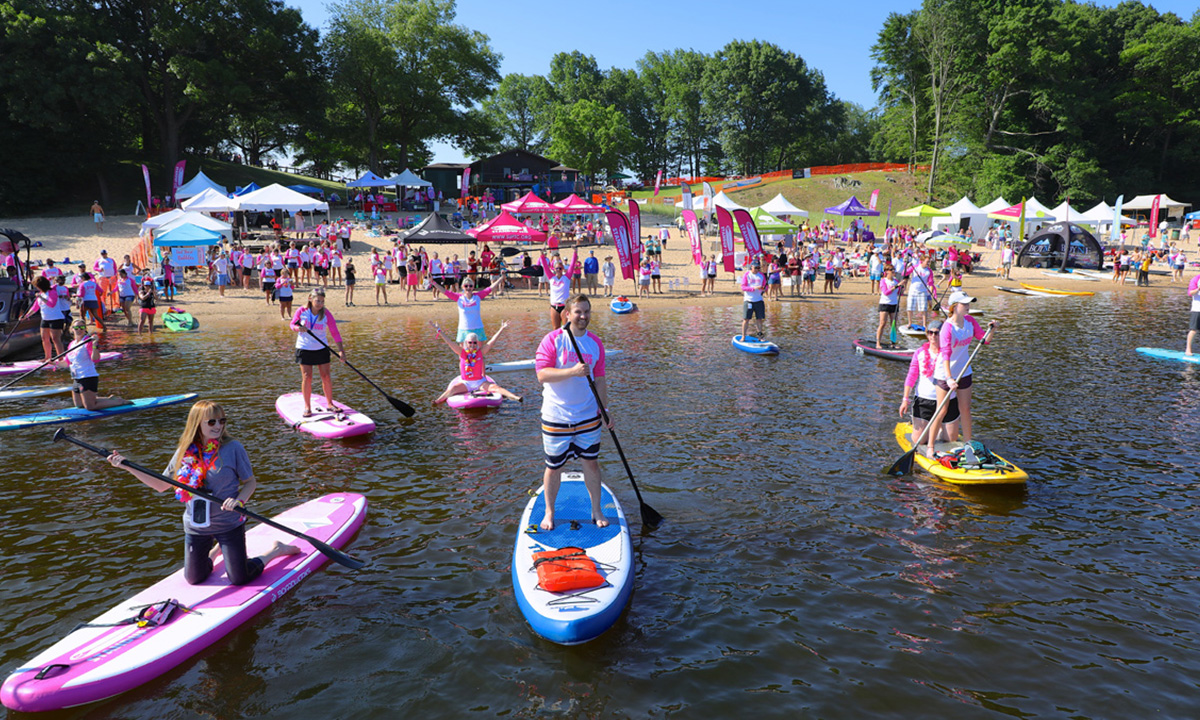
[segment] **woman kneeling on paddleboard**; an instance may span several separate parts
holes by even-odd
[[[213,560],[209,555],[216,542],[225,560],[225,571],[231,585],[244,585],[255,580],[274,557],[299,553],[299,548],[278,541],[266,555],[247,559],[245,517],[233,509],[238,506],[244,506],[256,489],[256,481],[244,445],[228,436],[226,415],[220,406],[211,401],[201,400],[192,407],[175,453],[164,473],[193,488],[203,488],[222,500],[220,507],[180,489],[175,490],[177,499],[187,504],[183,518],[185,537],[185,581],[194,585],[204,582],[213,571]],[[173,488],[155,476],[121,465],[124,456],[114,451],[107,459],[115,467],[123,467],[133,476],[158,493]]]
[[[968,305],[976,299],[959,290],[949,295],[951,314],[939,332],[939,359],[936,365],[934,379],[938,388],[937,399],[939,405],[951,393],[957,391],[957,397],[963,443],[969,446],[972,439],[971,404],[972,390],[972,370],[969,366],[969,347],[972,339],[984,339],[987,334],[974,318],[967,314]],[[934,457],[934,443],[946,413],[945,409],[932,419],[927,439],[927,457]],[[996,321],[989,322],[989,327],[995,327]]]
[[[305,406],[303,417],[312,417],[311,400],[313,368],[317,366],[327,407],[323,409],[341,416],[342,412],[333,402],[330,366],[331,359],[330,348],[323,342],[327,330],[332,342],[336,344],[339,358],[345,362],[346,356],[341,337],[333,316],[325,307],[325,291],[319,287],[313,289],[305,306],[295,312],[290,327],[297,334],[295,357],[302,370],[302,390]]]
[[[910,406],[910,393],[915,388],[916,398],[912,408],[912,437],[915,444],[926,426],[933,417],[937,407],[938,390],[934,378],[937,364],[941,361],[938,337],[944,323],[936,319],[926,327],[926,342],[914,353],[904,385],[904,396],[899,408],[899,413],[902,418],[907,414]],[[942,419],[940,441],[955,441],[958,436],[959,411],[956,393],[950,393],[950,399]]]
[[[72,399],[75,407],[90,410],[97,410],[129,404],[129,401],[114,395],[103,397],[97,396],[99,377],[94,363],[100,359],[99,345],[96,337],[88,334],[85,321],[81,318],[72,323],[73,339],[67,348],[66,356],[73,381],[72,388]]]
[[[487,394],[495,392],[511,400],[521,402],[522,398],[487,378],[484,372],[485,363],[484,358],[505,328],[509,325],[505,320],[490,340],[481,345],[480,336],[473,332],[468,333],[462,341],[461,346],[457,346],[443,335],[441,328],[435,321],[430,323],[437,335],[460,360],[460,377],[450,384],[442,394],[431,403],[435,405],[441,404],[453,395],[482,393]]]

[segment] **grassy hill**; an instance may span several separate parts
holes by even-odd
[[[827,217],[837,220],[837,216],[825,216],[823,209],[841,203],[853,194],[866,206],[873,190],[880,190],[877,208],[881,213],[878,218],[866,218],[868,225],[877,230],[882,229],[886,221],[889,200],[892,204],[892,218],[898,212],[923,202],[927,177],[924,173],[910,174],[898,172],[865,172],[838,176],[817,176],[806,179],[789,179],[770,182],[742,189],[726,190],[729,197],[743,206],[752,207],[760,205],[781,194],[795,206],[808,211],[810,220],[816,222]],[[634,199],[646,201],[642,211],[663,215],[677,216],[679,211],[672,206],[680,197],[679,187],[660,192],[660,197],[651,202],[652,191],[639,191],[631,194]],[[834,184],[839,176],[859,181],[861,185],[851,190],[838,189]],[[670,206],[663,203],[664,196],[671,199]]]

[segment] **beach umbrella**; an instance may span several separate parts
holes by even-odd
[[[938,236],[930,238],[924,241],[925,247],[942,248],[946,248],[955,247],[959,249],[968,249],[972,246],[971,242],[964,239],[956,235],[946,234],[944,233]]]

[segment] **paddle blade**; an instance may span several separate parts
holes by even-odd
[[[660,514],[647,504],[641,503],[640,507],[642,522],[644,526],[652,530],[657,528],[663,522],[664,518]]]
[[[884,473],[894,476],[902,476],[910,474],[913,468],[915,453],[918,448],[915,447],[907,452],[890,467]]]
[[[406,403],[389,395],[385,395],[386,398],[391,405],[405,417],[412,417],[415,413],[415,409]]]
[[[310,543],[320,552],[339,564],[353,570],[357,570],[365,566],[364,562],[353,558],[325,543],[303,534],[298,534],[298,536],[303,538]]]

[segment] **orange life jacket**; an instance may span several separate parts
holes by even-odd
[[[533,555],[535,568],[538,575],[539,585],[542,589],[552,592],[559,592],[598,587],[607,583],[606,579],[596,569],[596,563],[579,547],[566,547],[556,550],[540,552]]]

